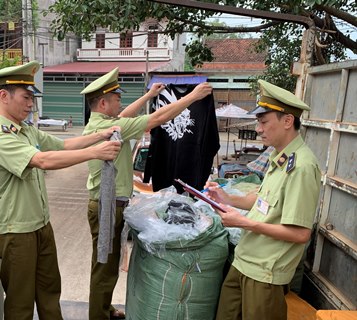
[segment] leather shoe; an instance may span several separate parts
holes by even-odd
[[[125,319],[125,315],[124,311],[120,310],[116,310],[118,309],[115,310],[110,312],[110,318],[111,320],[120,319]]]

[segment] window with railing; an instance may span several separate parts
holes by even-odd
[[[147,46],[150,47],[154,48],[158,47],[158,27],[157,25],[153,25],[148,27],[148,31]]]
[[[120,35],[120,48],[132,48],[133,46],[133,33],[129,31],[130,32],[122,33]]]
[[[96,48],[105,48],[105,34],[103,33],[97,33],[96,36]]]

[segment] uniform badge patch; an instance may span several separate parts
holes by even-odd
[[[18,133],[18,129],[12,124],[10,125],[10,129],[13,133],[17,134]]]
[[[295,167],[296,159],[296,155],[294,151],[289,157],[288,162],[288,164],[286,170],[287,173],[291,172]]]
[[[283,165],[287,159],[288,158],[286,154],[284,153],[283,153],[277,162],[277,163],[280,167],[283,166]]]

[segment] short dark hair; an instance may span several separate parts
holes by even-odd
[[[25,86],[23,85],[6,84],[5,84],[0,86],[0,90],[5,90],[9,92],[11,96],[14,94],[17,88],[25,88]]]
[[[21,88],[25,90],[27,90],[27,87],[29,87],[25,84],[2,84],[4,85],[0,85],[0,90],[5,90],[9,92],[13,96],[16,90],[17,89]]]
[[[92,109],[96,107],[99,101],[103,96],[98,96],[100,97],[95,97],[87,99],[88,105],[90,109]]]
[[[89,107],[91,110],[96,107],[100,99],[104,99],[108,101],[107,99],[113,94],[118,94],[116,93],[109,92],[100,96],[95,97],[87,99],[87,100]]]
[[[295,130],[299,130],[301,126],[301,123],[300,118],[293,115],[294,117],[294,128]],[[287,114],[279,111],[276,111],[276,112],[278,119],[281,119],[282,116]]]
[[[301,121],[299,117],[294,116],[294,126],[295,130],[299,130],[301,126]]]
[[[293,115],[294,117],[294,129],[298,131],[300,129],[301,125],[301,123],[300,118]],[[281,119],[283,115],[285,115],[287,114],[279,111],[268,111],[271,112],[275,112],[279,120],[280,119]],[[259,113],[255,116],[258,118],[259,118],[265,113]]]

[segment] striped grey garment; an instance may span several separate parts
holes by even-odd
[[[257,174],[258,176],[263,177],[268,169],[269,165],[269,158],[271,154],[275,149],[274,147],[270,146],[254,160],[250,162],[247,164],[247,168],[251,171]]]
[[[98,217],[99,227],[97,247],[97,261],[101,263],[107,263],[108,258],[108,254],[112,253],[115,226],[116,204],[116,189],[115,180],[117,172],[113,161],[103,161],[101,176],[100,193],[99,200]],[[118,141],[122,142],[120,132],[114,131],[110,139],[112,141]]]

